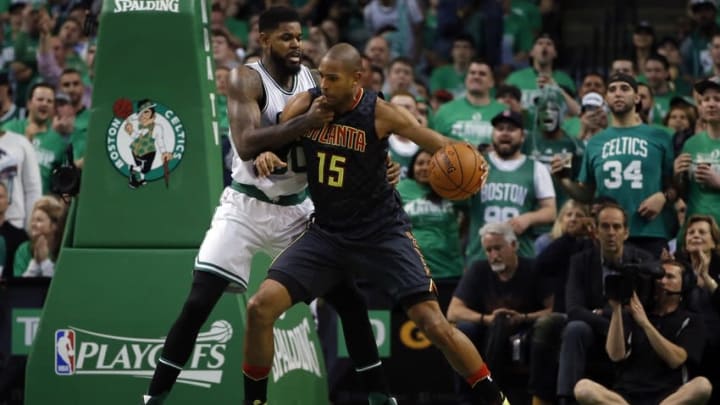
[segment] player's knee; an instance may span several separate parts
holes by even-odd
[[[578,402],[583,403],[587,402],[591,402],[596,395],[596,391],[593,382],[588,379],[582,379],[577,382],[574,388],[574,395]]]
[[[441,348],[448,346],[453,339],[453,333],[460,333],[449,324],[449,323],[439,311],[425,310],[420,316],[413,319],[420,331],[435,345]]]
[[[272,326],[277,318],[292,305],[288,292],[283,288],[278,288],[279,284],[268,280],[262,284],[257,293],[248,301],[247,308],[248,324],[268,326]]]

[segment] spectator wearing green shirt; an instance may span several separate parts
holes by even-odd
[[[564,72],[555,70],[553,66],[554,61],[557,57],[555,42],[549,34],[544,33],[536,38],[530,53],[532,66],[514,72],[508,76],[506,83],[514,85],[521,89],[523,96],[522,102],[525,109],[530,110],[534,107],[534,101],[539,95],[543,86],[557,86],[562,93],[567,109],[568,114],[572,116],[579,114],[580,109],[579,105],[572,95],[576,90],[573,80]]]
[[[4,124],[3,129],[23,135],[33,144],[40,170],[43,194],[49,193],[51,170],[64,159],[64,154],[69,141],[53,129],[52,125],[55,114],[55,92],[54,87],[47,83],[40,83],[33,86],[30,92],[27,106],[28,112],[27,118],[12,120]]]
[[[709,45],[713,35],[718,31],[718,27],[716,23],[717,5],[715,0],[689,0],[690,6],[691,16],[695,23],[696,29],[681,43],[681,53],[683,57],[684,71],[693,77],[698,78],[713,74],[713,62],[710,52]]]
[[[30,219],[29,240],[22,243],[17,249],[14,260],[14,277],[53,277],[54,269],[59,252],[64,227],[65,207],[58,199],[52,196],[44,196],[37,201],[33,207]]]
[[[458,217],[460,213],[459,205],[439,197],[429,186],[429,168],[432,154],[421,149],[411,157],[407,177],[398,184],[397,189],[402,200],[404,210],[411,219],[414,235],[431,271],[434,280],[443,279],[454,279],[457,283],[463,271],[463,265]]]
[[[59,80],[58,91],[56,95],[56,105],[58,105],[63,101],[59,95],[61,91],[64,96],[68,96],[70,110],[66,112],[62,118],[59,110],[56,119],[71,120],[72,122],[62,122],[63,129],[59,132],[71,141],[73,148],[73,155],[77,166],[82,168],[84,161],[84,157],[87,140],[87,131],[89,120],[89,110],[84,103],[85,86],[81,78],[80,72],[71,68],[66,68],[62,73]],[[53,125],[55,128],[56,124],[54,121]]]
[[[533,33],[527,17],[521,10],[511,6],[512,0],[502,0],[503,16],[503,33],[501,49],[501,64],[517,68],[526,67],[528,54],[533,46]]]
[[[706,131],[696,134],[688,139],[683,146],[682,153],[674,160],[674,180],[687,204],[687,216],[689,217],[695,214],[704,214],[713,216],[716,221],[720,221],[720,81],[713,79],[707,79],[696,84],[695,89],[701,96],[699,105],[701,116],[706,123]]]
[[[452,64],[443,65],[433,69],[430,79],[430,83],[431,93],[441,89],[449,91],[456,98],[462,97],[465,92],[465,87],[464,83],[468,68],[475,54],[475,45],[471,35],[464,34],[459,34],[453,41],[451,51]]]
[[[582,100],[588,93],[605,94],[606,87],[604,77],[600,74],[595,72],[591,72],[586,74],[578,91],[578,99]],[[581,117],[569,117],[564,119],[562,125],[563,130],[569,135],[573,137],[579,137],[581,126]],[[580,115],[582,116],[583,112],[581,102],[581,111]]]
[[[475,146],[491,144],[492,127],[491,121],[494,116],[506,109],[504,105],[492,99],[490,95],[490,90],[494,85],[493,73],[489,65],[481,60],[473,60],[470,65],[465,81],[467,91],[465,96],[442,105],[437,111],[433,118],[434,129],[444,135],[465,141]]]
[[[654,124],[661,124],[669,111],[670,100],[677,95],[670,79],[669,64],[666,58],[660,55],[654,54],[647,57],[645,64],[645,74],[648,85],[652,91],[654,100],[652,122]]]
[[[613,197],[628,215],[630,227],[630,242],[637,247],[659,256],[674,231],[673,227],[676,220],[671,203],[675,201],[677,194],[671,184],[672,170],[674,155],[671,138],[659,130],[641,123],[635,113],[635,107],[639,101],[637,82],[631,76],[615,75],[609,79],[605,99],[612,113],[612,125],[591,138],[586,147],[577,182],[571,180],[560,158],[556,157],[551,161],[552,173],[560,179],[560,183],[570,197],[581,202],[590,203],[594,196]]]

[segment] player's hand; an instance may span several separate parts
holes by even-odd
[[[656,192],[644,200],[640,205],[638,209],[638,212],[640,215],[648,220],[653,220],[662,210],[666,202],[666,198],[662,192]]]
[[[398,184],[400,180],[401,171],[401,167],[399,163],[392,160],[389,153],[386,158],[387,170],[387,179],[389,183],[393,186]]]
[[[690,169],[692,162],[692,156],[688,153],[681,153],[674,161],[673,169],[675,174],[685,173]]]
[[[255,158],[254,164],[256,171],[258,177],[266,177],[270,175],[274,170],[287,167],[287,163],[283,161],[276,155],[272,152],[267,151],[262,153]]]
[[[508,223],[513,229],[516,235],[520,235],[524,233],[530,226],[530,222],[525,215],[520,215],[509,219]]]
[[[710,187],[714,189],[720,189],[720,175],[713,170],[710,164],[699,164],[695,172],[695,178],[697,182],[706,186]]]
[[[127,134],[128,133],[130,135],[134,134],[133,133],[134,128],[132,124],[128,121],[125,126],[124,128]]]
[[[334,117],[334,113],[327,105],[326,100],[324,96],[318,96],[312,103],[309,110],[306,114],[306,118],[310,124],[311,128],[319,128],[331,122]]]

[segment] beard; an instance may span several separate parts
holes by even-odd
[[[521,143],[507,144],[500,144],[494,142],[493,147],[494,151],[502,158],[508,158],[514,155],[518,151],[519,151],[522,145]]]
[[[298,73],[301,68],[301,64],[295,65],[291,65],[284,56],[280,54],[275,52],[271,46],[270,51],[270,59],[277,70],[281,73],[287,75],[293,75]]]
[[[616,115],[623,115],[635,110],[635,105],[631,104],[625,104],[624,107],[620,108],[616,108],[613,104],[610,104],[609,107],[612,113]]]

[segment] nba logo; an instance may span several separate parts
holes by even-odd
[[[58,375],[73,375],[75,370],[75,334],[73,330],[65,329],[57,330],[55,336],[55,373]]]

